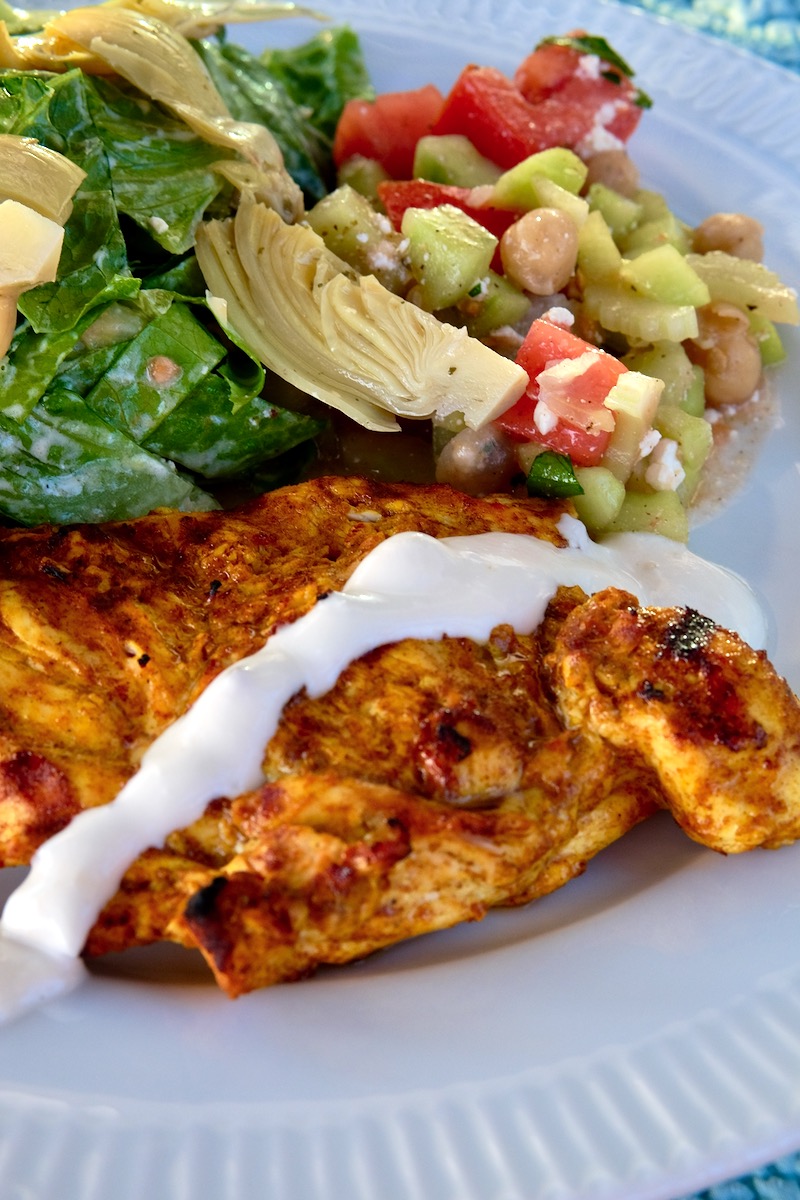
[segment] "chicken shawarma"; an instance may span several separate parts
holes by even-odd
[[[96,921],[84,949],[89,957],[165,939],[201,950],[221,987],[231,996],[359,958],[400,940],[482,916],[491,907],[524,904],[565,884],[599,851],[656,810],[667,807],[690,837],[722,853],[787,844],[800,835],[800,707],[764,655],[689,608],[645,608],[629,593],[610,587],[590,597],[575,587],[559,589],[533,635],[498,625],[484,644],[465,638],[396,641],[355,659],[323,696],[294,695],[263,755],[264,784],[249,793],[212,799],[200,819],[138,856]],[[0,547],[0,863],[20,864],[82,809],[109,802],[136,770],[143,752],[225,667],[258,649],[270,634],[343,586],[370,550],[392,534],[413,529],[438,537],[496,531],[529,534],[562,546],[558,523],[566,504],[501,497],[473,498],[441,486],[383,485],[355,478],[326,478],[279,490],[232,512],[164,513],[108,525],[2,531]]]

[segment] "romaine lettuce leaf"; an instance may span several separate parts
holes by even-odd
[[[14,35],[38,31],[46,21],[57,14],[57,9],[26,10],[10,5],[4,0],[0,0],[0,18],[6,25],[10,33]]]
[[[168,117],[163,110],[144,100],[138,93],[131,95],[98,77],[89,91],[89,105],[96,131],[106,151],[117,210],[131,218],[167,251],[178,255],[192,248],[196,228],[205,211],[223,188],[224,180],[211,169],[212,164],[230,156],[225,150],[188,133],[185,125]]]
[[[328,191],[324,178],[329,161],[329,146],[308,119],[308,114],[293,101],[284,87],[256,57],[244,49],[222,39],[200,41],[195,46],[232,115],[237,119],[267,126],[275,137],[282,151],[286,168],[304,192],[307,201],[315,202]]]
[[[0,508],[11,517],[23,523],[99,521],[141,515],[160,505],[189,511],[219,507],[216,501],[179,473],[171,463],[142,449],[120,432],[109,427],[88,408],[80,396],[61,388],[51,391],[24,422],[14,422],[0,413]]]
[[[17,327],[10,351],[0,362],[0,408],[7,416],[17,420],[24,419],[34,408],[57,375],[64,360],[73,353],[81,335],[81,326],[77,325],[71,329],[53,334],[36,334],[27,322]]]
[[[20,298],[20,321],[9,353],[0,363],[0,511],[22,523],[92,521],[137,515],[156,506],[209,507],[217,502],[184,471],[216,480],[247,475],[264,486],[285,482],[313,452],[312,440],[323,423],[272,403],[264,369],[233,336],[219,329],[206,301],[206,286],[191,248],[196,227],[204,214],[227,215],[233,198],[230,185],[211,168],[228,152],[205,142],[134,89],[74,69],[64,73],[0,71],[0,132],[31,137],[71,158],[87,172],[66,227],[58,281],[32,289]],[[303,47],[278,54],[272,67],[221,38],[198,45],[234,116],[270,125],[290,170],[312,200],[324,193],[330,168],[330,136],[345,100],[369,88],[356,37],[348,31],[327,31]],[[13,12],[14,30],[37,28],[35,15],[12,10],[0,0],[0,19]]]
[[[309,119],[331,144],[337,124],[346,101],[357,98],[374,99],[375,92],[365,65],[359,39],[353,30],[345,25],[325,30],[300,46],[287,49],[268,49],[259,56],[270,75],[282,84],[294,102],[310,113]]]
[[[206,378],[184,402],[170,413],[152,435],[145,439],[144,446],[154,452],[167,456],[179,464],[206,478],[228,478],[257,467],[265,462],[282,456],[320,431],[321,423],[308,416],[277,407],[260,395],[251,396],[242,403],[236,403],[243,392],[228,362],[213,375]]]
[[[225,357],[225,349],[195,318],[185,304],[173,303],[167,311],[151,320],[137,336],[127,343],[86,398],[89,407],[111,425],[140,442],[167,417]]]
[[[93,306],[136,294],[141,283],[130,272],[124,239],[119,225],[106,153],[95,129],[88,98],[93,85],[79,70],[73,70],[61,75],[12,71],[0,71],[0,84],[5,98],[0,110],[0,132],[35,138],[43,145],[68,156],[88,173],[73,201],[73,212],[66,226],[58,282],[37,287],[21,296],[19,307],[36,332],[61,332],[71,329]]]

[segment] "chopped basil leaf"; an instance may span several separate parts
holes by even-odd
[[[563,46],[577,51],[581,53],[593,55],[612,66],[616,67],[623,75],[632,78],[634,73],[630,66],[609,44],[606,39],[600,36],[584,34],[578,35],[550,36],[542,40],[539,45],[552,45]]]
[[[531,465],[526,482],[529,495],[547,498],[562,498],[583,494],[584,490],[575,475],[572,462],[569,456],[555,451],[547,450],[538,455]]]
[[[538,45],[554,45],[567,47],[580,53],[593,55],[616,70],[602,71],[603,78],[615,83],[619,82],[618,73],[630,79],[634,77],[634,71],[629,65],[610,45],[605,38],[595,35],[583,34],[546,37]],[[652,99],[639,88],[634,99],[637,106],[643,108],[652,108]]]

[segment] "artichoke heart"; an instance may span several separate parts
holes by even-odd
[[[262,125],[234,120],[203,62],[186,37],[164,21],[142,12],[100,5],[73,9],[60,15],[45,25],[45,34],[55,42],[84,50],[92,57],[97,72],[113,71],[153,100],[165,106],[204,140],[244,159],[249,166],[248,183],[287,221],[296,220],[303,212],[303,193],[285,169],[282,153],[273,135]]]
[[[64,225],[72,212],[72,198],[85,177],[85,172],[68,158],[42,145],[32,138],[6,134],[0,136],[0,199],[11,199],[27,206],[60,225]]]
[[[229,324],[273,372],[373,431],[397,431],[396,416],[423,418],[461,412],[468,427],[477,428],[501,413],[522,394],[529,379],[523,369],[472,338],[388,291],[371,276],[357,277],[307,225],[286,225],[275,213],[246,193],[233,220],[208,222],[198,229],[197,256],[210,293],[226,302]]]
[[[226,106],[199,57],[186,39],[163,21],[131,11],[100,6],[95,8],[81,7],[61,14],[45,25],[45,32],[56,34],[81,46],[153,99],[171,108],[178,103],[191,104],[211,116],[229,116]]]
[[[0,358],[6,356],[16,329],[18,299],[21,293],[41,283],[55,280],[63,243],[63,227],[72,212],[72,197],[87,175],[83,170],[64,156],[41,145],[34,138],[0,134]]]
[[[214,35],[222,26],[234,23],[265,21],[289,17],[306,17],[321,20],[327,19],[321,13],[290,2],[275,2],[271,0],[168,0],[106,0],[106,7],[118,7],[140,12],[163,21],[187,38],[198,39]]]

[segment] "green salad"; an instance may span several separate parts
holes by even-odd
[[[785,355],[776,324],[800,324],[796,292],[762,263],[762,227],[744,213],[717,213],[691,229],[658,193],[642,187],[625,146],[650,102],[606,40],[588,35],[545,38],[523,58],[512,79],[493,67],[466,66],[445,96],[435,85],[376,96],[353,30],[327,26],[298,48],[252,54],[227,37],[224,22],[318,13],[267,0],[114,0],[61,13],[23,13],[0,2],[0,515],[23,524],[129,519],[160,507],[201,509],[295,480],[311,468],[381,475],[390,458],[395,477],[414,478],[390,433],[422,428],[423,477],[475,493],[569,494],[592,536],[640,527],[686,541],[690,514],[722,434],[757,395],[763,371]]]
[[[8,353],[0,362],[0,512],[22,523],[90,521],[134,516],[160,506],[194,510],[215,506],[214,485],[245,473],[265,487],[289,478],[321,425],[317,417],[273,403],[263,366],[233,332],[218,322],[194,253],[195,232],[202,216],[227,217],[235,200],[235,187],[217,167],[233,153],[192,131],[184,122],[119,78],[86,73],[78,66],[63,71],[4,69],[0,72],[0,137],[28,138],[67,157],[85,173],[66,222],[58,278],[26,291],[18,297],[19,316]],[[288,170],[309,206],[329,190],[331,138],[346,99],[371,93],[357,39],[350,30],[325,28],[311,41],[295,49],[253,56],[220,34],[192,41],[233,118],[267,126],[278,143]],[[42,14],[23,14],[0,1],[0,18],[15,37],[42,27]]]

